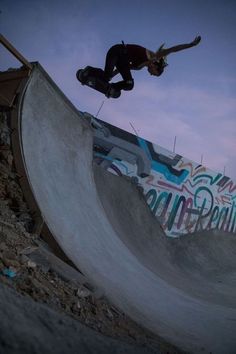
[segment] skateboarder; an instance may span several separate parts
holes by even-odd
[[[113,77],[119,73],[124,80],[111,84],[111,87],[116,90],[132,90],[134,86],[134,81],[131,74],[131,70],[139,70],[145,67],[147,67],[148,72],[152,75],[156,76],[160,76],[163,72],[166,65],[168,65],[166,61],[166,56],[172,53],[180,51],[198,45],[201,40],[201,36],[197,36],[192,42],[186,44],[182,44],[178,45],[168,48],[164,49],[164,44],[155,52],[147,49],[141,46],[132,44],[117,44],[111,47],[107,52],[105,65],[104,72],[104,77],[107,82],[110,82]]]

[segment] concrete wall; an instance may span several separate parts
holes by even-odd
[[[187,233],[192,233],[201,229],[213,229],[215,228],[231,232],[236,232],[236,182],[221,173],[215,172],[201,165],[132,134],[111,125],[100,120],[96,120],[100,126],[96,126],[94,129],[95,136],[94,141],[94,159],[105,168],[111,172],[120,175],[126,175],[134,178],[143,188],[146,198],[148,204],[161,223],[167,235],[174,237]]]

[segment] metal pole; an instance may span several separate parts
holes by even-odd
[[[136,130],[132,124],[133,123],[129,122],[137,137],[138,136],[139,136]]]
[[[1,33],[0,36],[0,43],[12,54],[24,65],[29,69],[32,70],[33,67],[13,46]]]
[[[177,136],[175,136],[174,141],[173,152],[175,152],[176,144]]]
[[[103,100],[102,103],[95,117],[97,118],[99,113],[100,113],[101,110],[103,106],[104,102]]]

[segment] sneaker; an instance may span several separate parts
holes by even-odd
[[[81,69],[76,72],[76,76],[78,80],[79,81],[83,84],[84,84],[83,80],[84,82],[83,77],[83,69]]]

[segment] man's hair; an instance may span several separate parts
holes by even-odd
[[[163,72],[165,67],[168,65],[166,57],[161,57],[160,59],[156,60],[153,62],[156,66],[158,70],[160,73],[161,75]],[[164,47],[165,43],[162,43],[161,45],[156,52],[157,53],[161,51]]]

